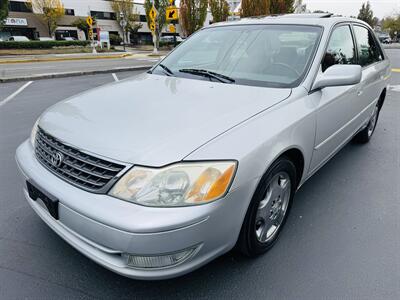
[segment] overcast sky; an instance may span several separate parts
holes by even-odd
[[[329,11],[336,14],[340,14],[346,16],[357,16],[360,8],[363,2],[366,2],[366,0],[303,0],[303,3],[307,4],[307,8],[312,11],[317,10]],[[400,0],[370,0],[371,6],[374,12],[374,15],[380,18],[390,15],[396,12],[400,14]]]
[[[307,8],[312,11],[317,10],[329,11],[330,12],[346,16],[357,16],[362,3],[368,0],[303,0],[303,3],[307,4]],[[400,0],[370,0],[371,5],[374,12],[374,15],[380,18],[390,15],[394,13],[400,13]],[[134,0],[139,3],[145,0]],[[175,1],[179,4],[179,0]]]

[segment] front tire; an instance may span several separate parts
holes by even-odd
[[[355,141],[362,144],[368,143],[371,139],[375,131],[379,116],[380,109],[379,108],[379,104],[377,104],[374,109],[373,113],[370,120],[369,121],[367,126],[355,136]]]
[[[281,157],[273,164],[262,178],[249,206],[241,231],[237,246],[242,253],[247,256],[252,257],[262,254],[269,250],[275,243],[287,219],[297,186],[297,178],[295,165],[287,157]]]

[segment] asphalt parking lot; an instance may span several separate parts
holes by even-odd
[[[136,281],[119,276],[97,265],[75,250],[49,229],[32,210],[24,198],[14,159],[15,148],[29,136],[31,128],[37,118],[47,107],[72,95],[116,80],[115,76],[109,74],[35,81],[31,83],[21,82],[0,84],[0,299],[67,299],[117,298],[122,299],[241,299],[400,299],[400,73],[393,73],[390,89],[373,140],[367,145],[349,144],[303,186],[297,195],[289,220],[278,242],[270,252],[256,259],[247,259],[233,252],[227,254],[196,271],[183,277],[166,281],[148,282]],[[400,50],[389,50],[393,68],[400,68]],[[135,73],[117,73],[118,81]],[[10,97],[19,90],[18,95]]]

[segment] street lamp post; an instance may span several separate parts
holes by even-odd
[[[120,16],[120,24],[123,30],[123,46],[124,52],[126,51],[125,44],[125,39],[127,22],[124,17],[124,15],[121,11]]]

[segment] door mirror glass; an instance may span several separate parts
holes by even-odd
[[[354,85],[360,83],[362,75],[362,70],[361,66],[357,65],[333,65],[327,69],[324,73],[319,73],[313,86],[313,90],[321,89],[326,87],[343,86]]]

